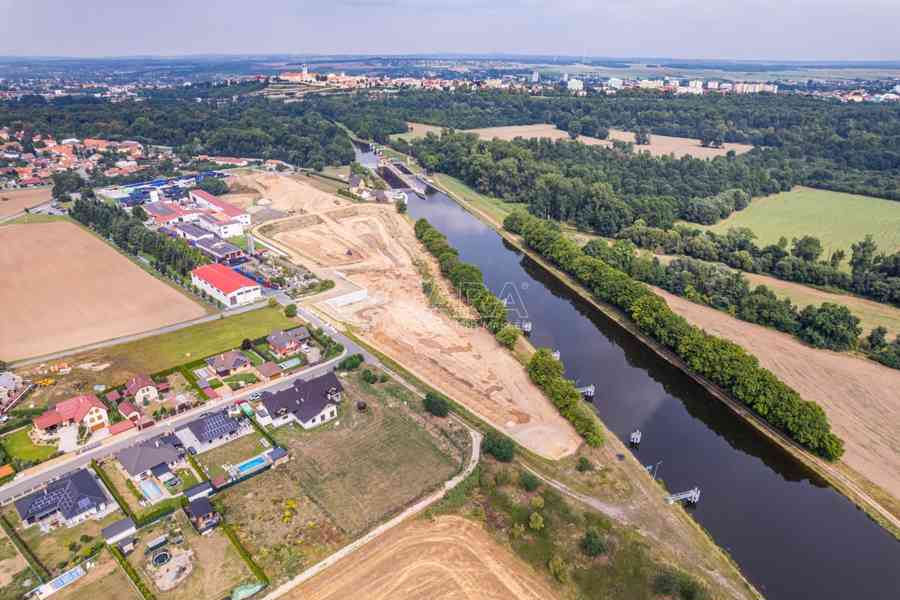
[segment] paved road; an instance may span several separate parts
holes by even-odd
[[[78,454],[72,454],[53,461],[49,464],[36,466],[31,474],[27,471],[15,478],[12,482],[0,487],[0,506],[31,492],[73,470],[89,464],[92,460],[104,458],[114,454],[120,450],[146,440],[167,431],[176,429],[204,414],[218,410],[237,400],[246,398],[253,391],[279,391],[291,387],[296,379],[309,379],[327,372],[348,354],[362,353],[371,364],[378,364],[372,356],[338,331],[323,322],[316,316],[303,310],[298,310],[305,318],[318,327],[323,327],[330,336],[344,346],[345,351],[342,355],[321,364],[312,366],[284,378],[275,381],[268,385],[258,386],[226,398],[217,399],[140,431],[127,432],[105,440],[100,447]]]

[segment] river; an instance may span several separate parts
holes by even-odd
[[[625,441],[632,430],[642,429],[643,441],[635,453],[645,465],[658,465],[658,475],[673,493],[700,486],[703,498],[689,511],[734,558],[747,577],[771,600],[846,600],[855,598],[895,600],[900,597],[900,542],[777,445],[766,439],[681,371],[669,364],[443,193],[430,193],[425,200],[410,192],[408,209],[412,218],[427,218],[459,250],[461,259],[479,266],[491,291],[521,297],[521,305],[534,327],[531,338],[535,345],[559,349],[568,375],[580,385],[596,384],[593,406],[608,428]]]

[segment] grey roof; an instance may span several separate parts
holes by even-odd
[[[276,331],[266,337],[267,343],[276,348],[283,348],[295,341],[300,342],[308,339],[310,335],[306,327],[301,326],[287,331]]]
[[[192,238],[199,239],[211,237],[215,237],[213,233],[190,223],[183,223],[175,225],[175,229],[183,233]]]
[[[281,458],[287,455],[288,453],[286,449],[279,446],[274,448],[268,453],[269,457],[272,461],[276,461]]]
[[[190,502],[186,509],[189,515],[193,517],[200,517],[216,512],[208,498],[204,497],[200,497]]]
[[[92,474],[85,469],[79,469],[49,484],[42,490],[19,500],[14,504],[21,520],[31,522],[41,519],[58,511],[68,520],[91,510],[106,502],[107,498]]]
[[[168,440],[168,436],[161,436],[122,450],[115,455],[117,459],[131,476],[136,476],[161,464],[175,462],[181,458],[183,452]]]
[[[236,350],[232,350],[222,354],[211,357],[206,360],[207,364],[214,369],[217,373],[221,371],[230,370],[249,364],[249,360],[240,352]]]
[[[230,417],[225,410],[209,414],[187,424],[187,427],[200,443],[205,444],[222,437],[226,435],[230,435],[238,431],[240,426],[237,420]]]
[[[213,488],[210,482],[205,481],[190,488],[186,489],[183,493],[186,498],[191,499],[202,495],[206,495],[211,492]]]
[[[108,526],[102,529],[101,533],[105,540],[109,540],[131,530],[136,529],[134,521],[130,518],[126,518],[115,522]]]
[[[160,477],[165,474],[171,472],[167,464],[161,463],[151,468],[151,473],[156,477]]]
[[[196,246],[206,253],[218,258],[224,257],[234,253],[242,253],[241,249],[235,245],[221,239],[214,237],[209,237],[200,239],[196,242]]]
[[[335,402],[330,397],[333,392],[340,392],[343,388],[333,372],[329,372],[321,376],[307,381],[296,379],[292,388],[273,393],[269,392],[264,392],[261,400],[266,409],[272,417],[276,417],[287,412],[293,413],[299,420],[305,422],[318,415],[327,404]]]

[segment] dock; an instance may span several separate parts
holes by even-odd
[[[666,500],[669,504],[673,504],[677,502],[685,502],[691,504],[697,504],[700,499],[701,491],[699,487],[695,487],[687,491],[667,496]]]

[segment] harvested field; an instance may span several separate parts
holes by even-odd
[[[27,208],[31,208],[49,201],[52,197],[51,188],[47,187],[43,188],[38,188],[14,190],[0,190],[0,218],[7,217],[21,212]]]
[[[73,223],[55,222],[0,227],[0,273],[15,273],[0,289],[0,303],[5,309],[5,325],[0,331],[0,354],[6,361],[50,353],[117,337],[138,333],[203,316],[206,312],[204,308],[173,288],[149,275],[102,241]]]
[[[743,322],[724,313],[656,289],[674,311],[708,332],[738,343],[758,358],[761,365],[769,369],[783,381],[797,390],[804,399],[817,402],[824,408],[835,432],[844,439],[846,451],[842,460],[853,469],[883,488],[896,498],[900,496],[900,438],[897,434],[897,426],[900,421],[900,372],[848,354],[816,349],[805,345],[791,336],[762,326]]]
[[[372,600],[392,599],[493,600],[544,600],[558,597],[546,581],[489,536],[479,525],[462,518],[447,516],[432,521],[416,520],[392,530],[334,566],[286,595],[286,599],[325,600],[357,597]]]
[[[353,283],[368,290],[368,299],[339,308],[321,302],[318,306],[336,320],[352,325],[362,337],[401,363],[417,375],[510,435],[530,449],[550,458],[557,458],[574,452],[581,440],[538,388],[531,383],[523,368],[511,354],[503,350],[488,331],[482,328],[468,328],[431,307],[422,287],[422,277],[415,263],[420,260],[436,273],[437,267],[415,238],[410,221],[389,205],[353,204],[356,214],[335,220],[331,215],[335,208],[346,208],[351,204],[333,196],[324,195],[294,179],[285,188],[301,188],[302,194],[281,199],[320,217],[321,224],[274,234],[271,239],[280,247],[291,253],[295,261],[325,269],[338,269]]]
[[[673,154],[677,157],[688,155],[698,158],[711,158],[725,155],[732,150],[739,154],[745,153],[752,149],[752,145],[727,143],[722,148],[707,148],[702,146],[699,140],[688,138],[665,136],[653,134],[649,146],[635,146],[635,152],[648,152],[655,157]],[[569,134],[551,124],[537,124],[533,125],[493,127],[468,130],[466,132],[475,133],[484,140],[496,139],[505,140],[512,140],[518,137],[527,138],[547,138],[553,140],[570,140]],[[580,135],[577,140],[587,145],[599,145],[610,147],[612,140],[634,143],[634,133],[611,129],[608,141]],[[414,123],[409,123],[413,128],[412,132],[404,135],[410,138],[423,137],[431,130],[439,134],[442,128]]]

